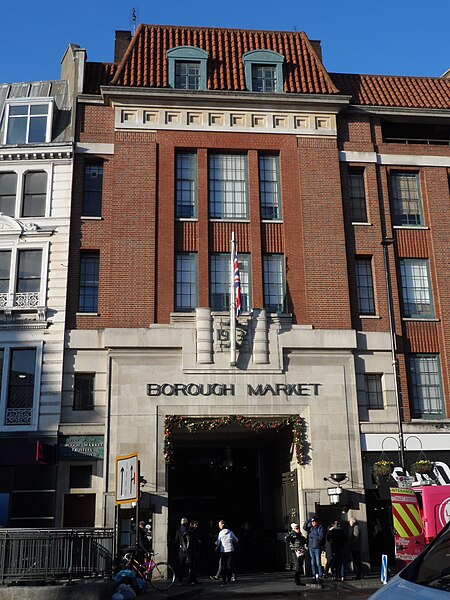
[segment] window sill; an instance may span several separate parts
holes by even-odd
[[[228,222],[232,223],[235,222],[244,223],[242,222],[250,223],[250,219],[247,217],[243,218],[239,218],[235,217],[236,218],[210,218],[209,221],[212,222]]]
[[[261,222],[264,223],[271,223],[282,224],[283,222],[283,220],[281,219],[261,219]]]
[[[394,224],[393,229],[398,229],[405,230],[403,229],[418,230],[427,230],[430,228],[426,226],[417,225],[419,226],[407,225],[395,225]]]
[[[352,220],[352,225],[355,226],[372,226],[374,225],[370,222],[353,222]]]
[[[359,315],[359,318],[362,319],[381,319],[381,316],[379,315]]]
[[[103,220],[103,217],[101,216],[83,216],[82,214],[81,219],[84,220],[89,220],[98,221]]]
[[[99,313],[97,312],[78,312],[77,311],[76,316],[99,316]]]
[[[198,218],[196,217],[176,217],[176,221],[183,222],[197,222],[198,220]]]
[[[413,321],[414,322],[440,322],[440,319],[436,318],[426,318],[414,317],[402,317],[402,321],[409,322]]]

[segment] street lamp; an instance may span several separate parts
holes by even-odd
[[[400,460],[403,473],[406,474],[406,467],[404,441],[402,413],[402,408],[398,382],[398,363],[396,353],[395,328],[395,324],[393,311],[392,294],[388,247],[394,244],[394,238],[383,238],[381,242],[383,248],[387,296],[391,353],[394,381],[394,389],[396,402]]]
[[[327,489],[328,496],[331,504],[339,504],[341,500],[341,496],[343,492],[341,485],[348,482],[349,479],[346,473],[333,473],[327,477],[324,477],[324,481],[327,481],[331,483],[337,484],[337,487]]]

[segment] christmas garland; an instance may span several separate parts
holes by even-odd
[[[302,418],[297,415],[292,415],[283,419],[269,419],[261,421],[239,415],[234,415],[203,420],[199,421],[195,420],[191,420],[179,415],[170,415],[165,417],[164,438],[164,455],[165,459],[168,464],[172,464],[174,454],[172,437],[174,427],[185,428],[190,434],[199,431],[211,431],[226,426],[235,421],[244,427],[256,431],[267,430],[278,431],[286,427],[291,426],[293,431],[293,440],[297,462],[301,465],[304,464],[303,437],[304,428]]]

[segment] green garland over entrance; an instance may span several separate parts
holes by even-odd
[[[173,462],[173,442],[172,438],[174,428],[184,428],[190,433],[201,431],[211,431],[228,425],[234,421],[246,428],[256,431],[266,430],[279,431],[286,427],[291,426],[293,431],[293,440],[297,462],[301,465],[305,464],[305,459],[303,443],[304,425],[303,420],[299,415],[292,415],[282,419],[272,419],[258,420],[240,415],[233,415],[222,417],[199,420],[193,420],[180,415],[170,415],[165,417],[164,440],[164,458],[169,465]]]

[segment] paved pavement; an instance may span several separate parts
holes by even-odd
[[[318,600],[326,600],[334,598],[347,599],[357,598],[361,600],[368,597],[382,586],[379,575],[370,575],[362,580],[349,579],[343,582],[335,582],[331,580],[324,580],[323,585],[313,585],[310,578],[303,578],[306,586],[295,586],[293,573],[283,572],[281,573],[261,573],[250,575],[243,575],[235,582],[221,587],[220,582],[202,578],[198,585],[192,585],[174,586],[166,592],[161,592],[151,589],[145,594],[138,597],[147,600],[162,600],[166,598],[184,600],[190,598],[204,600],[223,600],[243,598],[249,600],[260,598],[270,599],[285,598],[314,598]]]

